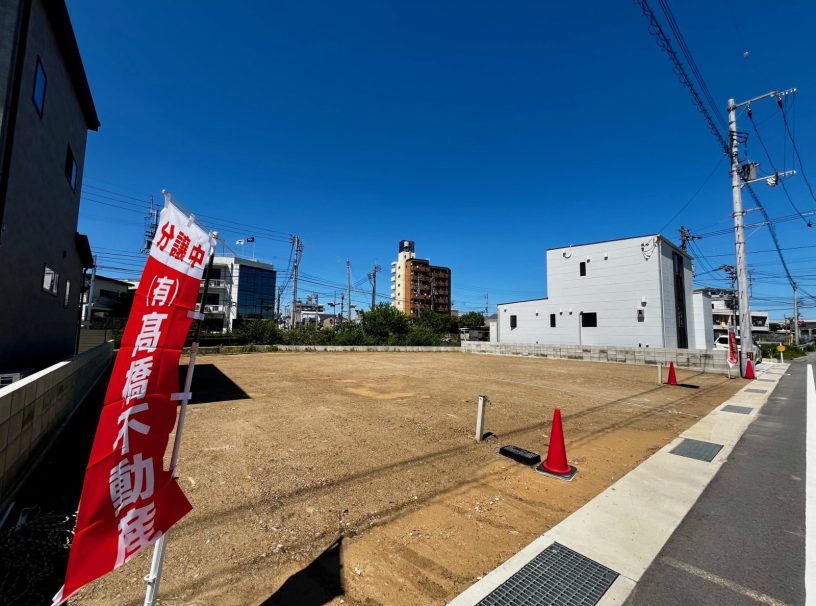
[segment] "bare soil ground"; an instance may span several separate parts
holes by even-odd
[[[657,386],[655,367],[454,353],[318,353],[310,352],[208,356],[199,358],[180,462],[180,481],[195,509],[171,531],[160,593],[164,605],[229,605],[296,604],[403,605],[443,604],[603,490],[739,389],[744,381],[680,370],[678,380],[700,388]],[[552,479],[498,455],[499,446],[512,443],[546,455],[553,408],[562,409],[569,460],[580,470],[573,482]],[[145,554],[82,591],[74,604],[142,604],[149,554]],[[485,428],[497,437],[481,444],[473,441],[477,394],[490,396]],[[312,562],[340,535],[342,546]]]

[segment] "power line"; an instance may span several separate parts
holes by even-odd
[[[792,145],[794,152],[799,163],[800,172],[806,184],[812,198],[816,201],[816,197],[806,174],[799,150],[787,119],[785,105],[781,99],[777,97],[777,103],[781,109],[783,122],[784,122],[785,128]]]
[[[751,107],[750,106],[746,109],[746,113],[752,125],[753,129],[775,175],[777,175],[777,182],[781,185],[789,203],[797,214],[799,215],[808,227],[812,227],[811,221],[806,218],[795,204],[792,199],[783,179],[779,177],[779,173],[763,140],[760,134],[756,124],[753,118]]]

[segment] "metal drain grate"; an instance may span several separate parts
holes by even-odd
[[[750,414],[754,409],[750,407],[739,406],[733,405],[726,405],[720,410],[727,412],[742,414]]]
[[[487,596],[480,601],[477,606],[594,606],[601,598],[618,576],[616,572],[558,543],[553,543]]]
[[[723,446],[718,444],[692,439],[685,439],[670,452],[673,454],[707,462],[711,462]]]
[[[767,393],[767,390],[763,389],[747,388],[746,387],[745,392],[756,393]]]

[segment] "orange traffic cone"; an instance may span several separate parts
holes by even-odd
[[[749,358],[746,362],[746,365],[744,378],[753,380],[756,379],[751,360]]]
[[[554,412],[548,452],[546,460],[536,467],[536,470],[549,475],[567,480],[571,480],[577,472],[576,467],[568,465],[560,409],[556,408]]]
[[[668,377],[667,384],[670,385],[676,385],[678,384],[675,370],[673,362],[670,362]]]

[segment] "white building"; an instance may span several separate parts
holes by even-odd
[[[691,256],[658,234],[551,249],[547,250],[547,298],[499,304],[496,340],[500,343],[605,345],[627,347],[689,348],[710,348],[710,342],[705,336],[708,331],[696,332],[693,308]]]
[[[254,260],[238,257],[217,255],[214,260],[213,271],[210,277],[208,293],[203,306],[205,316],[204,329],[213,332],[227,332],[233,330],[243,319],[261,319],[274,320],[276,316],[276,271],[272,265]]]
[[[727,333],[729,323],[738,323],[739,319],[732,310],[732,306],[736,303],[736,293],[730,289],[708,288],[695,290],[695,295],[699,292],[705,292],[711,300],[708,308],[712,317],[712,333],[714,339]],[[755,341],[764,341],[773,339],[770,329],[768,311],[761,311],[751,309],[752,334]]]

